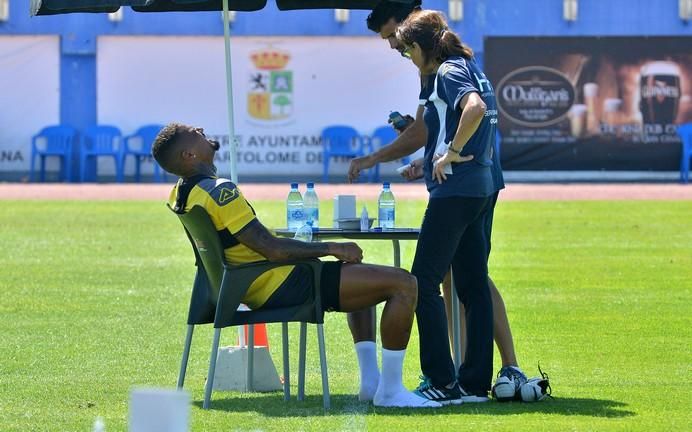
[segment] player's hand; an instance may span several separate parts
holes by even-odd
[[[444,172],[446,166],[452,163],[458,163],[465,162],[469,161],[473,159],[473,155],[462,156],[455,152],[447,151],[445,154],[439,157],[435,156],[433,167],[433,171],[432,175],[434,180],[441,184],[441,183],[447,179],[447,176]]]
[[[335,243],[330,244],[331,251],[331,255],[341,261],[348,263],[361,263],[363,258],[363,252],[361,248],[355,243],[351,242],[343,243]]]
[[[413,181],[422,178],[424,174],[423,171],[423,158],[421,158],[411,162],[407,168],[401,173],[402,177],[409,181]]]
[[[352,159],[349,166],[348,175],[349,182],[353,183],[357,180],[359,176],[361,171],[370,168],[374,165],[368,156],[363,156]]]

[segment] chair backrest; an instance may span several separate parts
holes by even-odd
[[[678,126],[677,131],[682,141],[683,148],[692,150],[692,123],[687,123]]]
[[[121,132],[116,126],[102,125],[88,127],[84,134],[84,148],[93,153],[100,153],[109,154],[121,152],[123,150],[121,140]]]
[[[188,314],[188,325],[208,324],[214,322],[220,289],[220,282],[223,272],[223,250],[214,226],[205,210],[198,206],[194,206],[192,210],[185,214],[176,213],[183,226],[187,236],[191,243],[196,260],[197,271],[195,276]],[[214,284],[210,279],[207,268],[211,271]],[[215,236],[208,236],[208,232],[213,232]],[[176,212],[168,205],[169,211]]]
[[[160,131],[164,126],[152,124],[140,127],[133,135],[128,138],[128,150],[132,150],[130,146],[129,141],[134,138],[139,138],[141,145],[138,149],[143,152],[150,153],[152,145],[156,137]]]
[[[218,233],[206,210],[199,206],[193,206],[189,211],[183,214],[177,213],[177,215],[184,227],[188,235],[197,258],[202,262],[197,264],[202,265],[204,269],[209,283],[210,295],[214,300],[218,299],[225,263],[224,252]]]
[[[395,130],[390,126],[383,126],[376,128],[372,135],[372,140],[371,140],[373,148],[372,150],[376,150],[392,142],[397,138],[397,134]]]
[[[362,149],[361,137],[355,129],[349,126],[336,125],[325,128],[321,134],[322,141],[325,151],[332,155],[343,155],[347,156],[361,153]]]
[[[69,126],[60,125],[56,126],[50,126],[42,129],[39,134],[34,137],[34,143],[36,144],[38,140],[43,140],[45,143],[44,151],[57,152],[68,152],[71,148],[73,142],[76,136],[76,130]]]

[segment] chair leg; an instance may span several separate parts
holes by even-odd
[[[84,184],[86,177],[86,167],[87,157],[83,155],[80,158],[80,182]]]
[[[30,165],[29,180],[32,182],[36,181],[35,180],[35,169],[34,167],[35,163],[35,159],[36,155],[32,150],[32,152],[30,160]]]
[[[215,328],[210,357],[210,362],[205,390],[205,393],[203,405],[203,409],[209,409],[214,378],[216,362],[218,354],[218,350],[220,338],[221,328]]]
[[[284,401],[290,401],[290,375],[289,352],[288,327],[288,322],[282,322],[282,342],[283,364],[283,370],[284,380],[283,384],[284,390]]]
[[[248,330],[247,363],[247,368],[246,387],[246,391],[250,392],[254,391],[254,327],[252,324],[248,326],[249,330]]]
[[[72,161],[71,162],[72,155],[70,154],[66,154],[64,158],[65,162],[65,179],[66,183],[71,181]]]
[[[135,180],[137,183],[141,182],[141,160],[139,155],[135,155],[134,157],[135,165]],[[126,164],[123,164],[123,172],[124,170],[124,165]]]
[[[298,393],[297,398],[300,402],[304,400],[305,392],[305,380],[306,358],[306,343],[307,323],[301,321],[300,325],[299,344],[299,361],[298,384]]]
[[[329,411],[330,407],[330,399],[326,355],[324,336],[323,324],[317,324],[318,341],[320,358],[321,373],[322,377],[323,401],[324,409]]]
[[[45,171],[46,173],[45,166],[46,157],[45,155],[41,155],[40,158],[40,180],[41,182],[45,182]]]
[[[124,182],[124,159],[120,156],[115,156],[116,180],[119,184]]]
[[[194,327],[194,325],[188,325],[183,354],[182,357],[179,375],[177,385],[177,389],[180,390],[183,388],[186,371],[192,339]]]

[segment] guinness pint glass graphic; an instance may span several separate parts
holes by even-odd
[[[677,115],[681,91],[680,86],[680,69],[676,63],[665,61],[658,61],[645,64],[640,71],[640,90],[641,94],[640,105],[640,109],[644,124],[660,124],[665,125],[673,123]]]

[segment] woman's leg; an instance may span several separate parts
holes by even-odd
[[[459,371],[459,382],[464,390],[478,396],[485,396],[490,389],[492,376],[493,338],[493,315],[492,302],[488,283],[486,243],[484,233],[484,216],[490,206],[484,205],[483,213],[469,224],[461,239],[452,264],[456,288],[460,298],[465,307],[465,315],[467,335],[467,349],[463,364]],[[486,204],[491,202],[487,199]]]
[[[455,375],[449,347],[445,315],[444,304],[441,298],[439,285],[448,271],[453,257],[459,248],[460,240],[470,223],[476,223],[487,206],[489,198],[470,198],[454,197],[430,199],[426,210],[411,273],[417,278],[419,291],[416,314],[420,340],[420,356],[422,372],[435,387],[445,386],[454,381]],[[485,247],[482,243],[480,252],[485,255]],[[492,339],[492,326],[490,329]]]

